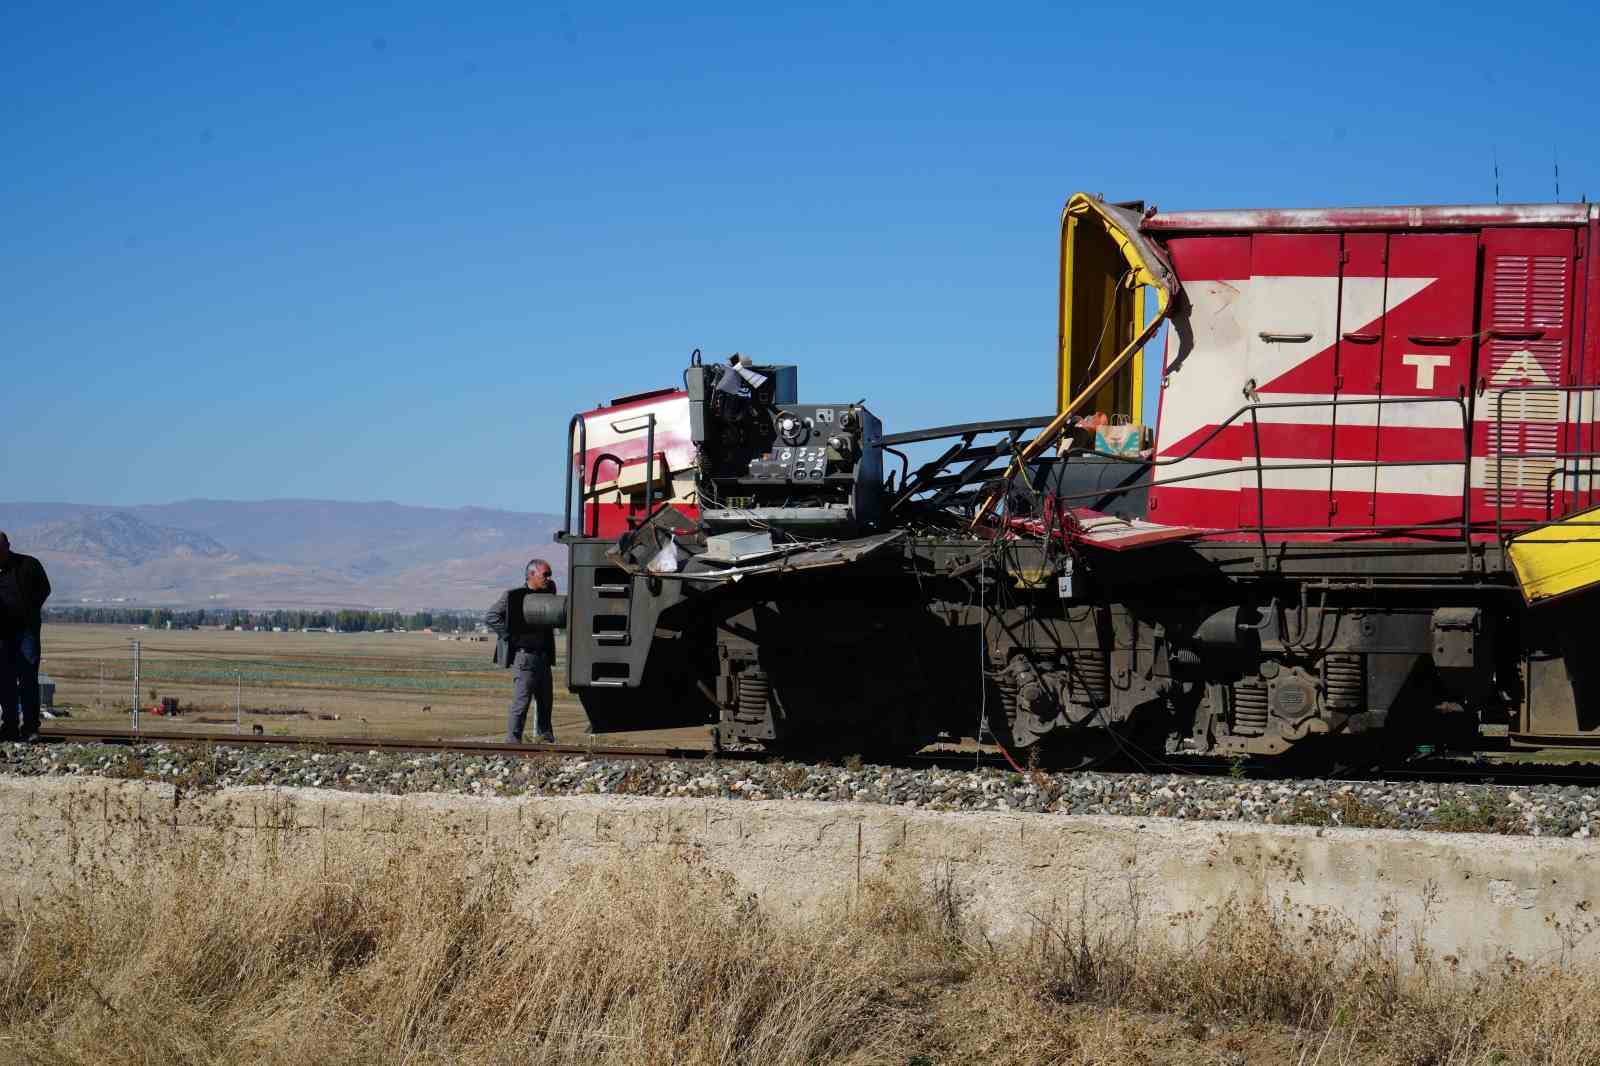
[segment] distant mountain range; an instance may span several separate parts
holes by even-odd
[[[165,504],[110,507],[82,504],[0,502],[0,530],[7,530],[15,550],[39,557],[55,589],[49,605],[59,607],[118,603],[183,607],[440,609],[485,607],[500,590],[517,583],[529,557],[546,557],[561,574],[566,550],[552,541],[560,516],[474,508],[438,509],[395,504],[300,500],[238,501],[194,500]]]

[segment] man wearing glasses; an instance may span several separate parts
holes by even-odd
[[[557,592],[550,563],[536,557],[526,566],[526,585],[503,593],[485,615],[485,625],[498,635],[494,656],[495,664],[515,671],[513,697],[508,709],[506,744],[521,744],[530,702],[536,704],[535,733],[538,742],[551,743],[555,740],[552,721],[552,666],[555,656],[554,632],[549,626],[529,626],[524,622],[523,599],[529,595],[552,595]]]

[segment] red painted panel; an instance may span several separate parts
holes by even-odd
[[[1439,414],[1438,421],[1453,419],[1457,426],[1411,427],[1404,436],[1392,430],[1386,457],[1415,459],[1438,453],[1441,448],[1453,448],[1458,455],[1463,444],[1458,414]],[[1248,418],[1223,428],[1194,450],[1195,458],[1237,459],[1241,466],[1249,466],[1254,452],[1254,436]],[[1306,426],[1262,421],[1255,430],[1260,436],[1262,455],[1286,459],[1325,460],[1325,455],[1307,454],[1302,446],[1307,437]],[[1340,426],[1341,444],[1339,458],[1348,459],[1357,454],[1376,455],[1379,427],[1371,424],[1355,424],[1351,422]],[[1372,420],[1373,405],[1362,405],[1368,421]],[[1311,408],[1306,418],[1315,417],[1323,408]],[[1345,411],[1355,411],[1355,405],[1350,405]]]
[[[1470,380],[1470,342],[1474,321],[1477,235],[1468,234],[1398,234],[1390,237],[1388,271],[1391,291],[1398,278],[1427,279],[1430,283],[1414,296],[1392,308],[1387,316],[1383,371],[1384,396],[1458,396]]]
[[[1187,282],[1210,280],[1241,280],[1249,277],[1251,237],[1247,236],[1230,236],[1226,237],[1197,237],[1179,238],[1166,242],[1169,258],[1182,281]]]
[[[1250,237],[1184,237],[1166,243],[1167,252],[1184,286],[1184,295],[1170,323],[1156,438],[1156,455],[1169,461],[1185,455],[1243,403],[1241,388],[1247,378],[1246,349],[1242,328],[1248,323],[1246,279],[1250,278]],[[1232,528],[1237,522],[1239,474],[1227,473],[1181,482],[1169,489],[1162,487],[1161,478],[1194,475],[1221,459],[1229,469],[1239,465],[1241,457],[1236,438],[1226,434],[1206,448],[1211,464],[1178,462],[1158,468],[1149,503],[1152,518],[1166,524]]]
[[[1252,276],[1287,276],[1320,277],[1337,276],[1339,259],[1339,236],[1335,234],[1296,234],[1266,233],[1251,237],[1250,262]]]
[[[1270,405],[1258,412],[1258,425],[1244,423],[1237,428],[1245,463],[1254,463],[1258,441],[1263,470],[1240,475],[1239,523],[1245,527],[1326,528],[1331,504],[1332,412],[1341,248],[1338,234],[1262,234],[1252,237],[1248,316],[1245,326],[1250,380],[1255,381],[1260,404]],[[1271,408],[1276,401],[1307,405],[1287,408]],[[1296,469],[1272,470],[1274,463],[1292,464]]]
[[[1339,399],[1365,401],[1380,397],[1384,341],[1388,234],[1378,233],[1351,233],[1344,236],[1344,257],[1338,344],[1336,350],[1335,391]],[[1334,527],[1365,527],[1375,522],[1376,467],[1355,465],[1333,472],[1333,513],[1329,524]],[[1354,464],[1371,463],[1377,460],[1377,406],[1365,402],[1334,409],[1334,456]]]
[[[1568,423],[1593,419],[1583,396],[1558,392],[1560,386],[1575,382],[1577,375],[1571,361],[1574,326],[1575,231],[1568,230],[1502,229],[1484,233],[1483,310],[1484,333],[1478,351],[1476,419],[1483,424],[1483,510],[1473,516],[1481,521],[1539,521],[1567,510],[1558,469],[1568,465],[1558,455],[1581,435],[1565,431]]]
[[[1237,492],[1193,487],[1208,484],[1202,479],[1167,487],[1156,487],[1151,491],[1150,520],[1166,525],[1191,525],[1199,528],[1228,530],[1236,527]]]
[[[1423,234],[1403,233],[1390,236],[1388,247],[1388,290],[1381,367],[1382,394],[1385,400],[1413,397],[1465,398],[1471,381],[1478,238],[1475,233]],[[1417,427],[1433,427],[1453,409],[1442,404],[1385,403],[1380,409],[1378,443],[1381,458],[1400,453],[1435,462],[1430,466],[1378,467],[1376,483],[1375,520],[1377,525],[1399,527],[1461,520],[1465,502],[1461,495],[1464,482],[1465,426],[1450,444],[1417,439]],[[1399,298],[1408,287],[1422,287],[1407,298]]]

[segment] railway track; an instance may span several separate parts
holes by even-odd
[[[109,730],[58,728],[40,730],[43,743],[93,743],[127,746],[153,743],[180,746],[212,745],[245,748],[280,748],[321,751],[436,753],[528,758],[575,756],[600,759],[633,759],[657,761],[769,762],[785,758],[761,749],[716,749],[699,747],[569,743],[507,745],[503,743],[461,740],[426,740],[347,736],[336,737],[274,736],[254,734],[203,734],[166,730]],[[899,762],[911,767],[1007,768],[1003,758],[997,752],[946,750],[907,754]],[[792,755],[787,761],[809,761]]]
[[[246,748],[287,748],[321,750],[439,753],[508,757],[584,756],[598,758],[628,758],[658,760],[699,760],[713,757],[730,761],[755,761],[771,757],[756,751],[723,751],[686,747],[654,747],[589,744],[527,744],[519,745],[465,740],[428,740],[346,736],[324,737],[292,737],[251,734],[200,734],[167,730],[106,730],[51,728],[40,731],[44,743],[96,743],[116,745],[160,744],[190,746],[207,744]]]
[[[108,730],[53,727],[40,732],[44,743],[92,743],[129,746],[147,744],[326,751],[452,754],[520,758],[581,757],[591,759],[763,763],[782,758],[764,750],[582,743],[510,745],[487,741],[403,739],[359,736],[306,737],[247,734],[201,734],[168,730]],[[1384,766],[1314,768],[1271,762],[1245,766],[1189,757],[1121,758],[1098,769],[1106,773],[1188,777],[1244,776],[1253,779],[1280,780],[1309,779],[1355,782],[1378,781],[1600,787],[1600,762],[1564,762],[1577,752],[1548,752],[1545,762],[1512,762],[1457,756],[1441,756]],[[893,764],[909,768],[1010,770],[1011,766],[999,752],[944,749],[900,756]],[[784,761],[825,762],[790,756]]]

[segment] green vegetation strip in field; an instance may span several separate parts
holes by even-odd
[[[268,664],[281,669],[326,670],[360,670],[427,672],[481,673],[496,670],[488,654],[475,659],[404,657],[351,654],[289,658],[253,654],[229,655],[173,649],[144,649],[140,656],[142,664],[156,664],[168,662],[212,662],[233,669]],[[104,661],[108,667],[114,664],[127,665],[131,662],[131,651],[118,656],[83,656],[65,652],[53,652],[47,657],[59,667],[67,665],[85,666]]]
[[[141,664],[141,682],[147,684],[233,684],[236,678],[252,687],[309,687],[364,691],[499,691],[507,687],[504,671],[484,662],[474,663],[469,671],[443,668],[461,662],[452,660],[434,662],[372,661],[364,662],[303,660],[265,663],[256,659],[220,659],[208,658],[145,658]],[[102,675],[81,659],[70,666],[52,664],[53,677],[92,680]],[[119,662],[105,671],[107,682],[131,680],[131,664]]]

